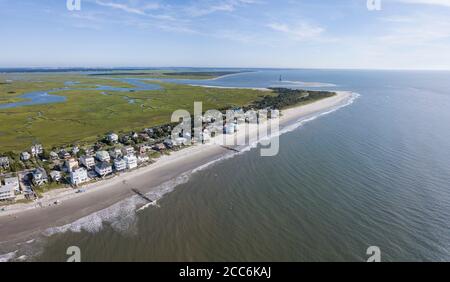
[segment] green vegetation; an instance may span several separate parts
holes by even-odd
[[[34,190],[38,197],[41,198],[44,194],[45,193],[50,191],[53,190],[65,188],[65,187],[58,183],[54,182],[52,182],[39,186],[34,187]]]
[[[100,90],[82,90],[88,86],[100,84],[121,87],[132,87],[122,82],[104,78],[73,74],[68,74],[35,74],[0,76],[0,104],[21,100],[18,96],[24,93],[35,91],[63,88],[66,81],[76,81],[80,83],[70,87],[79,89],[59,91],[51,94],[67,96],[67,101],[63,103],[29,106],[7,109],[0,109],[0,152],[27,150],[34,141],[42,144],[48,149],[76,143],[81,144],[95,142],[107,133],[113,131],[120,133],[169,123],[173,110],[184,109],[193,112],[194,101],[203,101],[203,110],[236,107],[248,105],[268,94],[264,92],[255,90],[206,88],[158,82],[150,82],[160,84],[164,89],[149,91],[125,92],[107,91],[107,95],[103,95]],[[133,99],[135,103],[130,103],[128,99]]]
[[[210,79],[222,76],[240,73],[242,72],[231,71],[213,72],[194,72],[196,71],[188,72],[179,72],[171,71],[173,72],[155,71],[118,71],[114,72],[99,73],[91,74],[91,76],[125,76],[130,77],[149,78],[153,78],[162,79],[166,78],[175,79]]]
[[[282,109],[309,103],[325,98],[330,97],[337,93],[326,91],[316,91],[298,90],[283,88],[271,88],[273,94],[265,96],[263,99],[258,100],[251,105],[251,107],[261,109],[265,108]]]

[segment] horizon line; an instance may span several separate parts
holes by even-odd
[[[144,67],[132,66],[92,66],[88,67],[84,66],[70,66],[53,67],[43,66],[9,67],[0,67],[0,71],[9,70],[72,70],[149,70],[186,68],[197,69],[243,69],[266,70],[347,70],[380,71],[450,71],[450,69],[438,68],[412,68],[408,69],[404,68],[385,68],[341,67],[269,67],[238,67],[204,66],[148,66]]]

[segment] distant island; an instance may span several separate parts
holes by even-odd
[[[250,72],[248,71],[196,71],[181,72],[175,71],[171,72],[161,71],[149,71],[145,72],[139,71],[125,71],[127,72],[119,71],[120,72],[114,71],[109,72],[105,72],[88,74],[91,76],[126,76],[154,78],[166,78],[189,79],[208,79],[217,78],[223,76],[243,73]]]

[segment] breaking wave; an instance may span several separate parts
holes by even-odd
[[[16,257],[16,253],[19,251],[17,249],[16,251],[1,255],[0,256],[0,263],[3,262],[7,262],[15,258]]]

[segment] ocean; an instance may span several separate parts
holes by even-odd
[[[65,261],[68,257],[65,250],[72,245],[80,248],[82,261],[365,261],[368,257],[366,251],[371,246],[379,246],[382,261],[450,261],[450,87],[449,72],[417,71],[319,70],[259,70],[261,71],[228,76],[210,81],[176,81],[182,83],[232,87],[260,87],[279,86],[326,90],[347,90],[360,94],[352,104],[293,127],[280,137],[280,153],[273,157],[261,157],[258,148],[250,148],[245,152],[219,161],[190,175],[184,175],[163,189],[167,193],[154,205],[139,211],[125,202],[70,228],[56,229],[44,236],[17,246],[18,252],[9,255],[16,260],[49,261]]]

